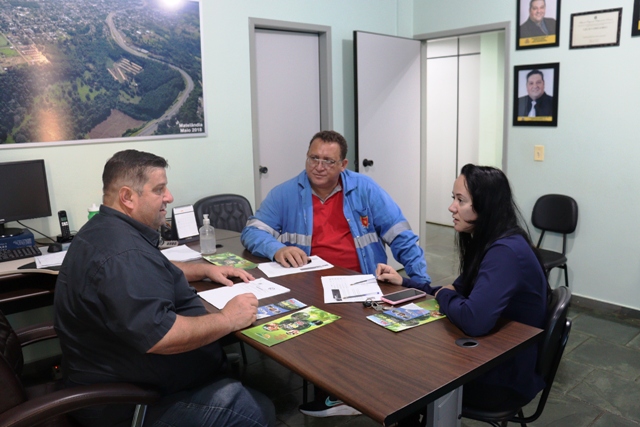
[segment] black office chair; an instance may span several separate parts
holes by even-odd
[[[161,396],[157,392],[126,383],[97,384],[64,389],[61,380],[40,381],[36,383],[32,381],[23,381],[22,374],[24,362],[22,348],[30,344],[57,337],[52,323],[40,324],[14,331],[5,316],[0,311],[0,427],[28,427],[37,425],[51,427],[73,427],[78,425],[74,420],[66,416],[69,412],[95,405],[122,404],[137,405],[133,417],[132,426],[142,426],[147,405],[156,401]]]
[[[203,214],[209,214],[210,222],[213,227],[240,232],[242,231],[248,219],[253,213],[250,203],[246,198],[240,195],[232,194],[220,194],[206,197],[199,200],[194,204],[194,210],[197,220],[198,228],[202,226]],[[245,365],[248,363],[244,343],[236,339],[232,334],[223,338],[221,342],[223,346],[233,344],[239,341],[242,359]]]
[[[543,378],[546,384],[539,399],[535,413],[525,418],[522,408],[529,403],[516,399],[506,403],[504,409],[500,411],[489,411],[478,408],[463,406],[462,411],[462,416],[468,418],[488,423],[495,427],[506,427],[509,422],[520,423],[522,427],[526,427],[526,424],[535,421],[542,413],[552,387],[557,370],[567,342],[572,323],[567,317],[567,313],[571,297],[571,291],[566,287],[559,287],[552,292],[551,300],[549,304],[543,339],[538,350],[537,371]]]
[[[209,214],[211,225],[215,228],[220,228],[234,231],[241,232],[245,225],[248,219],[253,213],[250,203],[246,198],[240,195],[232,194],[220,194],[206,197],[199,200],[194,204],[194,211],[196,216],[198,227],[202,227],[203,214]]]
[[[532,225],[542,230],[537,245],[539,251],[543,260],[545,271],[548,277],[550,270],[556,267],[563,269],[565,278],[565,286],[569,287],[566,251],[566,244],[567,234],[573,233],[576,229],[578,218],[578,206],[576,201],[572,198],[568,196],[555,194],[548,194],[540,197],[535,203],[532,214]],[[546,231],[562,233],[563,238],[562,253],[540,248],[541,243]]]

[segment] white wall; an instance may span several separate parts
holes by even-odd
[[[67,211],[72,229],[79,229],[87,220],[87,208],[93,203],[101,203],[101,174],[105,161],[116,152],[128,148],[149,151],[167,158],[170,164],[168,175],[170,188],[175,198],[174,206],[191,203],[205,195],[228,192],[241,194],[253,201],[253,185],[248,17],[252,17],[332,26],[333,36],[332,51],[333,74],[334,128],[344,133],[351,145],[354,137],[353,70],[352,31],[359,30],[396,35],[398,25],[408,26],[404,33],[411,34],[412,12],[410,0],[402,0],[402,19],[398,17],[397,1],[379,0],[308,0],[303,2],[298,0],[202,0],[202,14],[201,23],[203,38],[204,84],[208,133],[206,138],[111,143],[69,146],[46,146],[42,148],[13,148],[0,150],[0,161],[8,161],[39,158],[45,159],[50,188],[53,216],[47,219],[25,221],[28,225],[53,235],[59,233],[55,212],[62,209]],[[300,159],[300,170],[304,167],[304,159]]]
[[[633,0],[619,0],[613,3],[603,0],[564,0],[561,6],[560,47],[516,51],[512,42],[510,81],[513,77],[513,66],[551,62],[560,62],[558,126],[554,128],[522,127],[509,127],[507,171],[522,211],[528,221],[535,200],[545,193],[561,193],[571,195],[579,203],[579,226],[569,243],[568,266],[574,294],[640,310],[640,253],[635,238],[640,235],[640,222],[637,218],[640,202],[637,192],[640,187],[640,175],[633,170],[640,155],[638,132],[638,98],[640,94],[640,81],[637,77],[637,68],[640,64],[640,37],[630,37]],[[511,40],[515,40],[516,2],[489,0],[478,2],[455,0],[440,2],[416,0],[414,6],[414,30],[416,34],[448,30],[505,21],[512,21]],[[623,7],[620,47],[569,50],[570,17],[572,13]],[[533,162],[533,147],[536,143],[545,145],[545,162]],[[561,282],[559,273],[551,273],[552,287]],[[560,248],[561,240],[552,238],[549,242]],[[539,231],[531,229],[536,238]]]

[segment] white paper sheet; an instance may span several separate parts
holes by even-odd
[[[65,251],[58,252],[34,257],[37,269],[41,269],[54,266],[60,266],[62,263],[67,252]]]
[[[257,267],[269,277],[276,277],[310,271],[328,269],[334,266],[317,256],[309,256],[310,263],[302,267],[284,267],[277,262],[259,263]]]
[[[260,278],[247,283],[242,282],[229,286],[209,290],[198,293],[199,296],[219,309],[223,309],[226,304],[235,296],[245,293],[251,293],[255,295],[258,300],[285,293],[291,290],[263,278]]]
[[[322,279],[325,303],[356,302],[361,302],[371,298],[377,302],[383,294],[374,275],[368,274],[366,275],[334,276],[323,276]]]
[[[170,260],[173,261],[180,261],[184,262],[199,259],[201,258],[201,254],[185,245],[181,245],[173,247],[167,249],[161,250],[162,254]]]

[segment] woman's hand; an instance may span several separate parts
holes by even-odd
[[[403,280],[399,273],[395,269],[390,266],[385,264],[379,263],[376,269],[376,276],[377,280],[384,281],[396,285],[402,285]]]
[[[449,289],[455,291],[456,291],[455,286],[454,288],[453,284],[449,284],[449,285],[442,286],[434,295],[435,296],[443,289]]]

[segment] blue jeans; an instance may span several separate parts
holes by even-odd
[[[244,387],[239,381],[229,378],[219,378],[200,387],[165,396],[147,408],[144,426],[161,427],[173,426],[180,427],[229,427],[233,426],[262,427],[273,427],[275,423],[275,410],[271,401],[261,393]],[[130,427],[135,405],[105,405],[86,408],[73,412],[73,416],[82,426],[95,427]]]
[[[275,409],[271,401],[261,393],[244,387],[239,381],[229,378],[222,378],[199,388],[183,391],[164,397],[157,403],[148,407],[144,425],[156,427],[223,427],[275,427]]]

